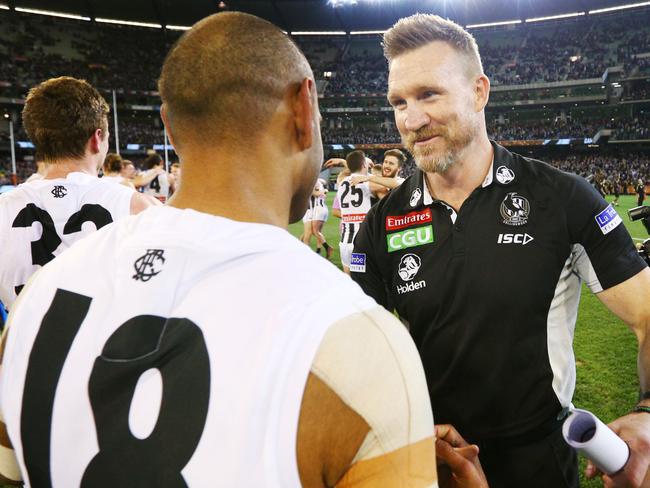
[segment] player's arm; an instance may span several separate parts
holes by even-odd
[[[351,179],[352,185],[356,185],[367,181],[370,183],[370,187],[373,192],[379,189],[385,188],[392,189],[396,188],[401,185],[400,181],[395,178],[379,176],[375,175],[359,175],[361,176],[356,176]]]
[[[147,185],[153,181],[156,177],[165,172],[162,168],[153,168],[149,170],[142,174],[135,176],[133,180],[133,184],[137,187],[141,187]]]
[[[8,435],[7,428],[0,410],[0,484],[7,485],[15,485],[19,486],[23,484],[22,478],[14,450]],[[2,337],[0,344],[0,376],[2,372],[2,363],[4,356],[4,349],[9,328],[7,327]]]
[[[585,251],[576,260],[576,270],[590,288],[609,309],[623,320],[635,333],[639,343],[638,368],[642,392],[650,392],[650,291],[650,271],[639,256],[630,236],[617,212],[583,178],[571,177],[572,183],[568,189],[561,189],[560,193],[569,196],[567,203],[567,228],[572,240],[581,244]],[[614,477],[604,476],[607,487],[640,486],[650,467],[650,414],[642,412],[626,415],[609,424],[630,446],[630,457],[623,471]],[[586,472],[588,477],[596,476],[596,469],[590,463]],[[650,399],[642,401],[650,407]]]
[[[638,404],[650,408],[650,269],[646,268],[626,281],[596,294],[606,307],[624,321],[635,332],[639,345],[637,364],[641,391],[644,397]],[[630,446],[630,457],[622,472],[612,477],[604,476],[607,486],[635,486],[650,486],[650,413],[645,412],[627,414],[608,425]],[[588,477],[596,474],[594,466],[588,466]]]
[[[339,218],[343,218],[342,217],[340,206],[340,198],[338,192],[337,192],[332,205],[332,213],[335,217]]]
[[[323,164],[322,169],[326,169],[334,167],[346,167],[346,160],[342,158],[330,158]]]
[[[406,330],[393,316],[379,307],[346,317],[330,327],[317,353],[304,394],[298,428],[297,455],[302,486],[309,487],[369,488],[378,486],[395,487],[423,487],[437,486],[433,422],[424,373],[417,350]]]
[[[138,192],[134,192],[130,204],[130,211],[131,215],[135,215],[148,208],[154,206],[159,206],[163,204],[160,201],[150,195],[146,195]]]

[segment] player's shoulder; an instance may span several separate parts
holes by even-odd
[[[563,171],[542,160],[524,156],[508,151],[500,146],[498,146],[502,152],[508,152],[508,157],[497,158],[497,154],[495,154],[494,167],[495,176],[498,180],[500,177],[517,179],[518,177],[528,183],[537,186],[547,186],[555,189],[559,186],[566,185],[573,185],[585,180],[581,176]],[[513,173],[500,172],[504,167],[510,169]]]
[[[30,202],[39,204],[38,191],[38,187],[35,183],[42,183],[43,180],[34,180],[31,182],[26,182],[19,185],[14,189],[0,195],[0,207],[5,211],[13,209],[19,206],[23,206]]]

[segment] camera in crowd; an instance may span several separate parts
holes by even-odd
[[[628,210],[629,218],[633,221],[641,220],[649,235],[650,233],[650,206],[639,206]],[[639,254],[646,262],[650,267],[650,239],[646,239],[641,244],[639,250]]]

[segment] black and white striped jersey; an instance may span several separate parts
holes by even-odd
[[[358,174],[353,174],[341,180],[337,193],[337,197],[340,203],[340,209],[342,222],[341,229],[341,238],[340,242],[346,244],[352,244],[361,224],[371,207],[371,199],[372,195],[368,181],[352,186],[351,181],[354,176],[361,176]]]
[[[407,322],[423,359],[435,417],[439,422],[452,424],[468,439],[475,441],[522,436],[549,420],[571,402],[575,384],[575,361],[572,345],[582,280],[596,293],[627,280],[645,268],[619,215],[583,178],[560,171],[544,163],[515,155],[493,142],[494,161],[484,183],[470,194],[458,212],[430,195],[420,170],[371,209],[354,242],[354,253],[363,265],[352,271],[352,278],[382,305],[394,307]]]

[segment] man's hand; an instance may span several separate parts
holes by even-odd
[[[489,488],[478,458],[479,448],[475,445],[469,445],[453,426],[446,424],[435,426],[436,434],[436,452],[439,488]]]
[[[332,158],[328,160],[323,164],[323,169],[326,169],[334,167],[345,167],[346,165],[346,160],[341,158]]]
[[[607,425],[628,444],[630,451],[630,456],[622,471],[611,476],[600,473],[590,461],[585,471],[586,478],[593,478],[598,475],[602,476],[605,488],[633,488],[650,488],[650,414],[642,412],[629,414]]]
[[[370,176],[368,175],[358,175],[353,177],[352,177],[350,181],[353,186],[362,183],[369,181],[370,181]]]

